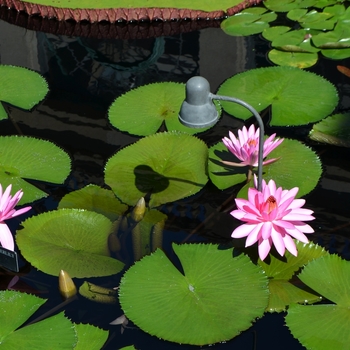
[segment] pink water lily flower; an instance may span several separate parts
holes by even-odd
[[[228,149],[232,153],[240,160],[242,161],[242,163],[238,163],[223,161],[224,164],[236,166],[250,166],[254,167],[258,166],[259,137],[259,127],[255,131],[255,127],[252,123],[248,130],[244,125],[242,130],[238,130],[238,138],[229,130],[229,138],[225,136],[222,140],[224,144]],[[283,142],[283,138],[281,139],[275,139],[276,134],[272,134],[271,136],[264,141],[263,150],[263,159],[272,151]],[[274,158],[263,162],[263,165],[269,164],[275,162],[279,158]]]
[[[11,232],[7,225],[4,221],[20,215],[30,210],[31,208],[30,206],[26,207],[16,210],[14,208],[19,202],[23,195],[22,190],[17,191],[13,197],[10,194],[13,185],[9,185],[6,189],[4,193],[0,183],[0,240],[1,246],[5,248],[14,251],[14,240]]]
[[[236,198],[237,210],[234,210],[229,214],[245,223],[234,230],[231,236],[235,238],[247,237],[245,245],[247,247],[252,245],[258,241],[258,250],[260,259],[264,260],[269,253],[273,243],[279,255],[283,256],[286,248],[293,256],[297,256],[297,249],[292,237],[304,243],[309,242],[304,233],[308,234],[315,232],[310,225],[303,223],[314,219],[312,210],[301,208],[305,203],[305,199],[294,199],[299,189],[296,187],[290,190],[283,190],[282,187],[277,188],[275,183],[272,179],[267,183],[262,179],[262,192],[259,191],[254,188],[249,188],[248,193],[248,200]]]

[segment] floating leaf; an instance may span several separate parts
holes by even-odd
[[[249,327],[254,319],[262,315],[268,298],[266,277],[262,274],[261,269],[254,265],[249,258],[243,255],[233,258],[231,250],[219,250],[216,245],[193,244],[181,245],[172,244],[183,268],[184,274],[179,271],[167,258],[163,251],[159,250],[137,262],[125,273],[120,284],[119,295],[121,306],[127,317],[143,330],[166,340],[181,343],[198,345],[209,344],[230,339]]]
[[[96,212],[104,215],[112,221],[117,220],[128,208],[128,206],[122,203],[116,198],[114,193],[110,190],[104,189],[96,185],[91,184],[79,190],[71,192],[63,197],[60,202],[58,208],[71,208],[84,209]]]
[[[206,145],[200,140],[190,135],[177,132],[170,132],[166,133],[160,133],[146,137],[120,151],[110,158],[107,163],[105,169],[105,181],[122,201],[130,205],[135,205],[140,198],[145,196],[151,193],[151,198],[149,203],[150,207],[155,207],[167,202],[171,202],[192,195],[202,189],[207,182],[206,169],[207,156],[208,152]]]
[[[32,108],[44,98],[48,91],[47,81],[39,74],[26,68],[7,65],[0,65],[0,116],[0,120],[7,118],[7,114],[2,105],[1,101],[6,102],[20,108],[28,110]]]
[[[264,261],[258,260],[258,264],[263,268],[269,278],[269,282],[270,296],[267,311],[272,312],[278,312],[285,311],[287,306],[293,303],[313,303],[321,300],[320,296],[305,290],[305,286],[297,285],[290,281],[295,273],[298,271],[309,262],[322,256],[328,254],[323,248],[313,243],[305,244],[299,241],[295,241],[298,252],[298,256],[296,257],[289,253],[287,250],[283,258],[269,254],[269,261]]]
[[[296,305],[291,305],[285,318],[287,325],[294,337],[298,339],[304,346],[310,349],[326,350],[331,349],[347,349],[350,339],[350,327],[348,321],[350,317],[350,282],[349,278],[350,272],[350,263],[341,259],[336,255],[326,255],[309,263],[298,276],[305,284],[328,299],[336,304],[306,306]]]
[[[89,324],[75,324],[75,329],[77,333],[78,339],[77,345],[74,348],[74,350],[89,350],[102,349],[103,345],[106,341],[108,337],[108,331],[106,331],[97,327],[93,326]]]
[[[179,122],[178,117],[181,106],[185,98],[185,84],[181,84],[173,82],[165,82],[146,85],[132,90],[117,98],[110,107],[108,115],[111,124],[120,130],[128,132],[135,135],[144,136],[155,134],[164,122],[168,130],[174,130],[183,131],[192,134],[198,133],[210,129],[206,128],[195,129],[186,127]]]
[[[313,7],[319,7],[321,2],[322,2],[322,7],[333,4],[337,2],[337,0],[268,0],[264,1],[264,6],[265,6],[272,11],[281,12],[287,12],[294,9]]]
[[[76,342],[76,337],[73,325],[68,319],[64,317],[63,312],[39,322],[17,329],[47,300],[31,295],[9,290],[0,292],[0,320],[1,324],[0,331],[0,335],[1,347],[7,350],[27,349],[30,345],[30,349],[43,350],[51,349],[56,350],[73,349]]]
[[[289,66],[298,68],[302,69],[304,68],[308,68],[316,64],[318,59],[318,54],[316,53],[293,52],[288,52],[276,50],[272,50],[268,53],[268,57],[274,64],[282,66]]]
[[[341,114],[336,114],[326,118],[320,122],[314,125],[312,129],[309,134],[310,139],[319,142],[326,143],[338,146],[346,147],[350,147],[350,113],[345,113]]]
[[[123,267],[123,263],[115,259],[109,257],[109,253],[107,241],[113,223],[103,215],[93,212],[75,209],[62,209],[45,213],[29,218],[22,223],[24,229],[17,231],[16,240],[23,256],[34,266],[38,269],[46,273],[57,276],[61,269],[66,270],[71,277],[82,277],[105,276],[118,273]]]
[[[298,125],[306,124],[317,121],[330,114],[338,103],[338,96],[335,87],[329,82],[323,78],[312,73],[291,67],[270,67],[266,68],[255,69],[242,73],[236,75],[226,80],[219,88],[218,94],[221,95],[233,96],[242,100],[253,106],[257,111],[261,111],[270,105],[272,110],[271,125],[279,126]],[[222,106],[224,110],[236,117],[245,120],[253,115],[248,110],[237,104],[223,101]]]
[[[12,183],[14,192],[22,188],[24,195],[19,204],[23,204],[31,202],[46,196],[46,193],[22,179],[27,179],[43,181],[53,183],[63,183],[70,171],[70,158],[64,151],[51,142],[24,136],[0,136],[0,182],[4,188]]]
[[[279,158],[276,162],[263,166],[263,178],[268,182],[271,178],[275,181],[277,186],[286,189],[290,189],[294,187],[299,187],[298,197],[304,196],[316,187],[322,173],[322,166],[319,157],[308,147],[296,140],[286,139],[274,150],[273,150],[266,159]],[[222,143],[220,143],[210,148],[208,168],[210,179],[219,189],[224,189],[245,181],[247,177],[248,167],[236,167],[221,165],[219,160],[237,161]],[[240,190],[237,197],[242,198],[247,198],[248,187],[254,187],[253,179]],[[300,172],[301,158],[304,172]]]
[[[258,8],[245,9],[239,13],[224,20],[221,24],[221,28],[226,34],[234,36],[246,36],[254,34],[261,33],[265,29],[269,27],[269,22],[276,20],[277,16],[274,12],[267,12],[267,10],[263,8]]]

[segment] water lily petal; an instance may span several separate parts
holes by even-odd
[[[258,251],[260,259],[263,261],[269,253],[271,249],[271,238],[264,240],[259,241]]]
[[[284,255],[285,251],[285,244],[283,239],[281,233],[276,230],[273,228],[272,227],[271,233],[271,237],[274,245],[278,253],[282,256]]]
[[[14,250],[14,240],[11,232],[7,225],[4,223],[0,223],[0,242],[2,246],[3,247],[9,250],[15,251]]]
[[[297,256],[298,252],[297,251],[296,246],[293,240],[289,235],[285,235],[283,238],[284,243],[286,248],[292,255]],[[308,243],[307,241],[306,243]]]
[[[231,237],[236,238],[240,238],[248,236],[255,227],[255,225],[245,224],[243,224],[238,227],[232,232]]]

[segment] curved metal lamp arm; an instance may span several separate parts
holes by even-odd
[[[259,125],[259,140],[258,163],[258,191],[261,191],[262,185],[263,156],[264,134],[264,125],[261,117],[259,114],[252,106],[245,102],[239,99],[227,96],[216,95],[211,93],[210,92],[209,97],[212,99],[233,102],[241,105],[248,109],[253,114],[257,121]]]

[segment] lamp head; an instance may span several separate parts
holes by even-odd
[[[211,97],[209,82],[204,77],[196,76],[189,79],[186,84],[186,98],[181,107],[179,114],[179,119],[182,124],[188,127],[195,128],[200,128],[209,127],[215,124],[218,119],[218,113]]]

